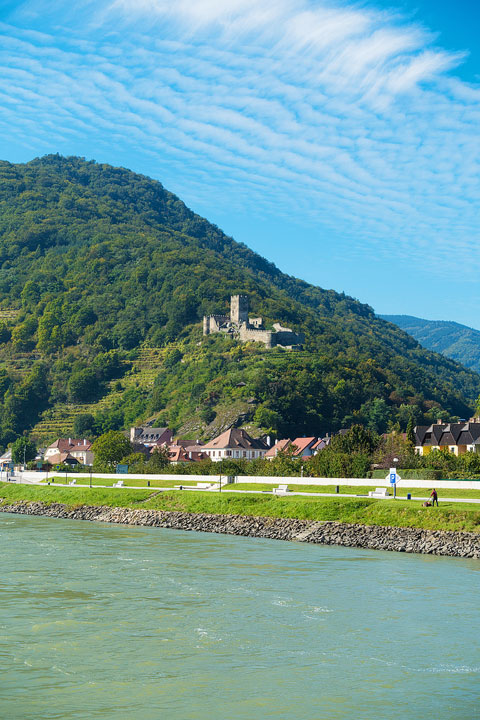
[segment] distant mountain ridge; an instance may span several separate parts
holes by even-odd
[[[480,331],[470,327],[451,321],[432,321],[408,315],[378,315],[383,319],[393,323],[416,339],[423,347],[442,354],[461,363],[477,372],[480,372]]]

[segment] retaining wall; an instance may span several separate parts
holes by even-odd
[[[20,502],[0,507],[0,512],[71,519],[177,529],[187,531],[209,532],[292,541],[373,549],[411,553],[419,553],[480,559],[480,535],[475,533],[436,531],[408,528],[373,526],[341,523],[332,521],[323,522],[283,518],[272,518],[231,515],[213,515],[151,510],[84,506],[73,509],[61,504],[46,505],[40,502]]]

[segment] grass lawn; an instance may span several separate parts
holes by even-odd
[[[271,491],[273,487],[278,487],[279,483],[243,483],[231,484],[224,487],[222,491],[239,490],[253,490],[258,492],[267,491]],[[480,499],[480,488],[476,490],[448,489],[441,489],[437,491],[441,502],[442,495],[451,498]],[[336,493],[336,485],[322,486],[318,486],[295,484],[287,483],[290,490],[294,492],[325,493]],[[410,488],[402,484],[401,488],[397,488],[397,498],[406,498],[407,493],[411,493],[412,498],[419,497],[423,498],[430,495],[431,490],[427,488]],[[357,486],[339,485],[339,494],[368,495],[368,492],[375,489],[373,486]],[[393,489],[388,487],[388,491],[393,495]],[[432,488],[436,486],[432,481]]]
[[[123,480],[125,487],[146,487],[149,480],[152,488],[158,487],[173,488],[177,485],[192,486],[196,486],[198,481],[182,481],[182,477],[180,474],[178,480],[164,480],[150,479],[147,475],[144,478]],[[97,478],[92,478],[92,486],[104,486],[111,487],[119,481],[123,479],[121,475],[112,475],[112,477],[107,479]],[[51,483],[53,478],[55,483],[69,483],[74,478],[70,477],[66,480],[62,475],[55,475],[48,479]],[[76,486],[90,486],[90,478],[76,477]],[[204,479],[200,476],[198,482],[208,482],[208,479]],[[42,484],[47,484],[46,480],[42,480]],[[215,482],[212,480],[212,484]]]
[[[176,480],[166,480],[150,479],[151,488],[173,488],[179,485],[196,487],[197,483],[210,482],[214,484],[215,480],[210,480],[208,476],[199,476],[198,481],[182,480],[182,474]],[[273,483],[239,483],[222,485],[222,492],[228,492],[234,490],[246,490],[258,492],[271,492],[274,487],[278,487],[279,482]],[[323,493],[336,493],[336,485],[318,486],[288,483],[289,489],[294,492]],[[439,496],[441,502],[442,496],[451,498],[480,499],[480,488],[476,490],[465,490],[457,489],[439,490]],[[406,498],[407,492],[411,492],[412,498],[423,498],[430,495],[430,490],[426,488],[410,488],[404,486],[397,489],[397,498]],[[375,487],[369,486],[357,486],[339,485],[339,494],[366,495]],[[103,486],[112,487],[117,481],[122,479],[122,475],[114,475],[107,479],[92,478],[92,486]],[[147,474],[144,478],[123,480],[126,488],[146,487],[149,478]],[[90,486],[89,478],[77,478],[76,486]],[[49,478],[49,483],[54,478],[55,483],[65,483],[65,478],[60,475]],[[389,492],[393,495],[393,490],[389,487]],[[46,480],[41,482],[46,485]],[[67,479],[68,483],[72,478]]]
[[[480,511],[479,506],[460,503],[441,503],[439,508],[423,508],[420,501],[394,500],[378,500],[366,498],[319,497],[278,497],[258,494],[238,495],[226,492],[184,492],[175,490],[163,492],[136,489],[69,488],[46,486],[16,485],[8,483],[0,483],[0,496],[2,505],[21,500],[64,503],[69,506],[94,505],[140,508],[198,513],[229,514],[314,520],[329,520],[370,525],[386,525],[430,529],[480,532]]]

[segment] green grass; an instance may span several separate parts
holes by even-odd
[[[253,490],[258,492],[267,491],[271,491],[273,487],[278,487],[279,483],[236,483],[225,486],[223,491],[238,490]],[[441,489],[438,491],[440,501],[442,496],[451,498],[468,499],[480,499],[480,488],[476,490],[448,489]],[[336,485],[317,486],[287,483],[290,491],[297,492],[322,493],[336,493]],[[429,496],[431,491],[429,488],[411,488],[402,485],[402,487],[397,489],[397,498],[406,498],[407,493],[411,493],[412,497],[419,497],[423,498]],[[376,488],[372,486],[357,486],[339,485],[339,494],[368,495],[368,492]],[[393,495],[393,490],[388,488],[389,493]],[[434,481],[430,487],[435,487]]]
[[[197,482],[209,482],[213,483],[216,481],[208,476],[199,476],[198,481],[184,480],[180,474],[176,480],[166,480],[150,479],[150,488],[173,488],[179,485],[196,487]],[[274,483],[241,483],[222,485],[222,492],[228,492],[234,490],[248,490],[260,493],[266,491],[271,492],[274,487],[278,487],[278,482]],[[288,483],[289,489],[294,492],[323,493],[336,493],[336,485],[318,486]],[[445,497],[463,499],[480,499],[480,487],[479,490],[471,490],[451,489],[439,491],[439,498]],[[403,487],[397,489],[397,498],[406,498],[407,492],[411,493],[413,498],[417,497],[422,498],[429,496],[431,491],[427,488],[413,488]],[[339,485],[339,494],[366,495],[375,487],[369,486],[357,486]],[[92,478],[92,486],[103,486],[112,487],[117,481],[122,479],[122,475],[112,475],[109,479]],[[146,475],[141,478],[124,480],[125,487],[146,487],[150,476]],[[89,478],[79,478],[76,479],[76,486],[90,486]],[[71,475],[66,482],[64,475],[54,475],[49,481],[54,477],[55,483],[65,483],[71,480]],[[389,492],[393,495],[393,490],[389,487]],[[44,480],[43,485],[48,481]]]
[[[173,488],[177,485],[190,486],[196,486],[198,482],[208,482],[208,478],[204,480],[201,476],[198,481],[183,481],[180,474],[177,480],[155,480],[148,477],[124,480],[124,487],[146,487],[149,480],[150,482],[150,487]],[[107,479],[99,478],[92,478],[92,486],[104,486],[111,487],[123,478],[121,475],[112,475],[112,477]],[[55,483],[67,484],[73,479],[70,475],[67,480],[61,475],[55,475],[53,478]],[[76,486],[90,486],[90,478],[76,478]],[[46,484],[47,480],[43,480],[41,484]],[[48,482],[53,480],[49,477]],[[211,480],[213,485],[214,480]]]
[[[41,501],[46,503],[59,502],[76,508],[82,504],[140,508],[198,513],[229,514],[313,520],[333,520],[341,522],[431,529],[480,532],[480,511],[477,506],[460,503],[442,503],[439,508],[423,508],[419,501],[394,500],[388,501],[363,498],[321,497],[276,497],[269,495],[239,495],[227,493],[167,491],[163,492],[136,489],[68,488],[49,486],[35,486],[0,483],[0,496],[3,505],[20,500]]]

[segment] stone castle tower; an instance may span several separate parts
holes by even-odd
[[[232,337],[237,337],[242,342],[256,341],[262,343],[269,349],[276,346],[291,347],[304,345],[305,338],[303,333],[296,333],[288,328],[283,327],[278,323],[273,324],[273,330],[265,330],[262,317],[248,318],[249,304],[247,295],[232,295],[230,306],[230,316],[220,315],[203,316],[203,334],[208,335],[219,332],[228,334]]]
[[[248,317],[249,307],[248,296],[244,295],[232,295],[231,298],[231,310],[230,317],[232,322],[239,326],[243,323],[248,323]]]

